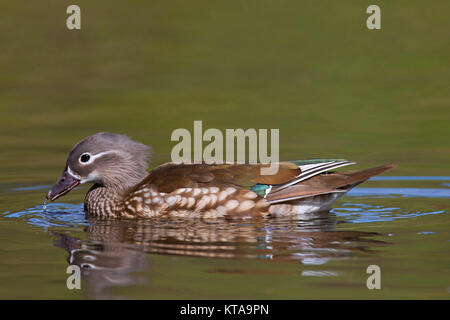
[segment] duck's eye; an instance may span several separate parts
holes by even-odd
[[[85,153],[81,155],[80,158],[80,162],[83,163],[87,163],[90,159],[91,157],[89,153]]]

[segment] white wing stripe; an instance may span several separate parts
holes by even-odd
[[[320,167],[327,164],[335,163],[337,162],[323,162],[321,163],[317,163],[304,165],[300,165],[299,167],[303,173],[312,169]]]
[[[271,190],[272,193],[275,193],[288,187],[310,178],[321,173],[344,166],[355,164],[354,162],[345,161],[341,161],[339,162],[334,162],[330,163],[330,162],[320,164],[313,168],[306,170],[299,175],[293,180],[289,182],[279,186],[274,190],[273,191]]]

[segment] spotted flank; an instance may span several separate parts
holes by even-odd
[[[268,215],[269,203],[252,191],[233,187],[226,187],[222,188],[213,186],[212,187],[192,188],[179,188],[170,193],[159,193],[152,187],[145,187],[132,193],[124,203],[125,205],[126,216],[154,217],[158,216],[179,217],[188,217],[208,219],[211,218],[251,218]]]

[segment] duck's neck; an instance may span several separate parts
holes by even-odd
[[[86,195],[84,202],[84,207],[88,214],[92,216],[110,218],[118,218],[123,210],[123,198],[124,192],[113,188],[109,188],[96,184],[91,187],[91,188]]]

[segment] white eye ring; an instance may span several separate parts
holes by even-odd
[[[93,158],[91,154],[86,152],[86,153],[81,154],[79,158],[79,160],[80,164],[85,165],[91,163],[93,160]]]
[[[93,155],[87,152],[84,153],[80,155],[79,159],[79,163],[82,165],[86,165],[90,164],[96,160],[98,158],[106,154],[115,153],[117,152],[114,150],[110,150],[112,151],[101,152],[97,154]],[[83,155],[86,160],[87,161],[82,161]],[[88,158],[85,157],[87,156]]]

